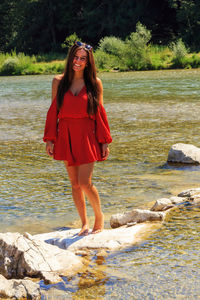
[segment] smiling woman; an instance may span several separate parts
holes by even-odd
[[[71,48],[68,55],[66,66],[64,74],[54,78],[52,86],[52,103],[47,114],[44,138],[47,154],[55,159],[64,161],[72,187],[72,195],[82,223],[82,228],[79,235],[87,235],[89,232],[89,225],[86,212],[85,195],[87,196],[94,211],[95,217],[95,222],[93,228],[92,233],[97,233],[103,230],[104,224],[104,220],[98,191],[92,183],[92,175],[95,161],[102,161],[107,159],[109,152],[108,145],[112,140],[105,110],[103,106],[103,87],[100,79],[96,77],[96,71],[94,59],[91,46],[77,41]]]

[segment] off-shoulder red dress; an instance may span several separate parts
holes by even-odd
[[[55,160],[61,160],[68,161],[68,166],[76,166],[97,161],[102,161],[106,159],[102,157],[101,148],[101,144],[112,142],[109,125],[104,107],[100,103],[96,114],[89,116],[87,112],[87,104],[88,100],[86,87],[84,86],[77,96],[74,96],[70,90],[67,91],[64,97],[63,104],[58,114],[57,111],[57,102],[55,97],[47,113],[46,121],[43,140],[45,142],[49,140],[54,143],[54,154],[53,156]]]

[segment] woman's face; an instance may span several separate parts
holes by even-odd
[[[83,49],[79,49],[81,50],[77,50],[77,52],[75,54],[73,61],[72,67],[75,72],[85,71],[83,70],[85,69],[87,62],[87,52]]]

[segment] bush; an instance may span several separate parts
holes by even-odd
[[[171,48],[175,59],[177,60],[181,60],[188,52],[185,45],[182,40],[183,39],[179,39],[178,41],[171,43],[170,48]]]
[[[104,70],[119,69],[120,64],[119,62],[119,58],[117,56],[110,54],[109,54],[105,52],[100,49],[97,49],[94,54],[95,60],[96,65],[98,70]]]
[[[108,54],[114,55],[119,57],[123,54],[125,49],[125,45],[124,41],[123,41],[119,38],[111,36],[112,37],[104,37],[104,38],[100,40],[98,49],[99,49]]]
[[[173,57],[174,56],[172,60],[172,67],[177,68],[182,68],[187,63],[184,60],[185,57],[188,52],[185,45],[182,40],[183,39],[179,39],[179,40],[170,44],[170,47],[173,53]]]
[[[148,44],[151,38],[151,32],[144,27],[140,22],[136,26],[136,32],[131,33],[129,37],[124,41],[119,38],[111,36],[112,37],[105,37],[100,40],[99,46],[96,52],[96,59],[98,67],[101,69],[107,68],[118,69],[122,71],[131,70],[144,70],[149,68],[151,64],[151,60],[150,60],[148,48]]]
[[[124,58],[125,62],[129,68],[129,69],[134,70],[143,70],[148,69],[148,68],[151,63],[148,48],[148,42],[150,41],[151,37],[151,33],[148,29],[140,23],[137,23],[136,28],[136,32],[132,32],[125,42],[126,44],[126,48]]]
[[[17,67],[19,64],[19,60],[16,56],[15,58],[9,57],[11,58],[7,58],[2,65],[1,72],[5,75],[14,75],[16,72]]]

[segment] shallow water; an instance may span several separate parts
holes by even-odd
[[[110,123],[113,141],[110,147],[111,152],[108,161],[96,164],[94,175],[94,182],[99,191],[106,220],[106,227],[109,227],[110,214],[138,207],[144,207],[156,199],[176,194],[184,189],[199,186],[200,170],[199,166],[189,167],[174,167],[166,164],[167,155],[171,145],[178,142],[190,143],[200,147],[200,70],[173,70],[169,71],[160,71],[100,74],[104,87],[104,101]],[[27,76],[23,77],[0,77],[0,151],[1,184],[0,199],[0,224],[1,232],[14,231],[36,233],[49,231],[65,226],[79,226],[77,214],[73,204],[70,187],[63,164],[47,157],[42,139],[45,117],[50,102],[51,84],[52,76]],[[162,298],[195,299],[200,298],[200,289],[198,281],[200,274],[199,267],[200,243],[199,232],[200,226],[199,207],[187,206],[172,213],[163,226],[146,238],[145,242],[128,249],[100,258],[91,258],[88,263],[92,268],[56,286],[43,286],[43,299],[111,299],[158,299]],[[93,220],[91,207],[87,206],[92,227]]]

